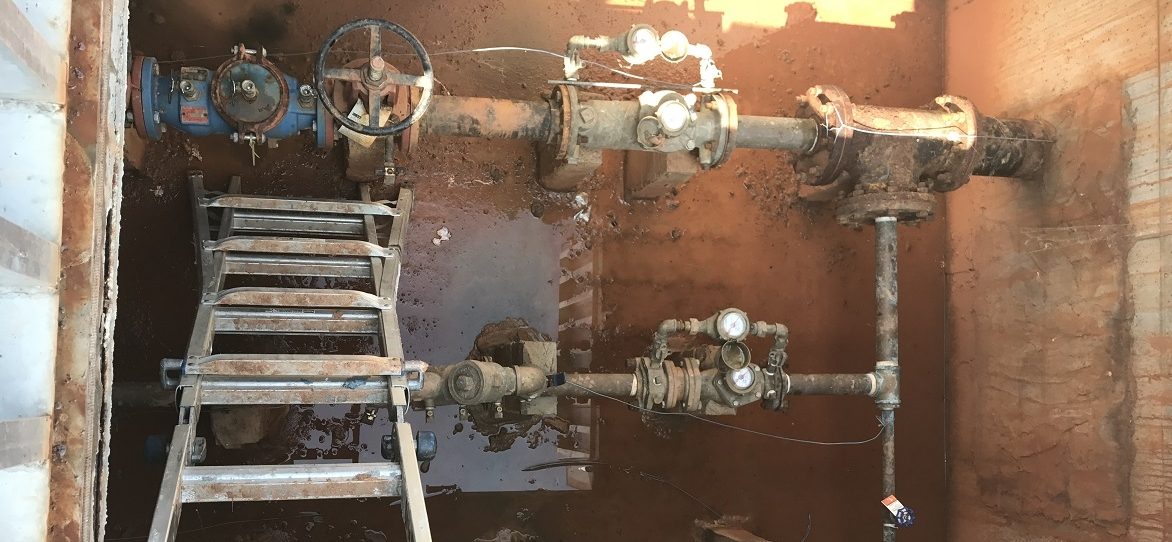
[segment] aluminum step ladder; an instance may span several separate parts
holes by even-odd
[[[293,500],[327,498],[399,497],[409,541],[431,541],[418,460],[434,456],[434,445],[417,456],[415,436],[405,418],[411,391],[421,388],[426,363],[404,360],[396,303],[403,239],[412,204],[412,193],[404,187],[394,202],[372,202],[367,186],[360,186],[362,201],[298,199],[239,195],[240,179],[234,177],[226,194],[205,191],[202,173],[190,174],[202,293],[185,359],[162,360],[163,385],[176,388],[179,417],[173,436],[148,540],[166,542],[175,538],[183,503],[203,502]],[[384,462],[229,466],[202,466],[207,442],[195,432],[204,405],[294,405],[299,404],[386,404],[392,414],[393,434],[383,438]],[[376,352],[345,354],[224,351],[217,339],[233,336],[301,336],[368,337]],[[267,280],[279,285],[225,287],[230,281]],[[347,288],[292,287],[288,285],[328,285],[330,280]],[[367,291],[349,288],[355,284],[365,285]]]

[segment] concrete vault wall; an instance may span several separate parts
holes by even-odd
[[[978,178],[948,199],[949,353],[950,540],[1168,540],[1172,533],[1172,400],[1168,376],[1172,370],[1172,179],[1168,167],[1172,120],[1163,113],[1172,94],[1172,63],[1168,62],[1172,31],[1172,2],[1157,0],[1102,2],[1008,1],[956,2],[947,9],[947,91],[972,98],[986,113],[1045,118],[1058,127],[1058,142],[1044,179],[1031,183]]]

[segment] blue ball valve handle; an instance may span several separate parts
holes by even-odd
[[[912,527],[914,525],[916,517],[914,510],[908,507],[904,507],[894,515],[894,522],[897,527],[904,528]]]
[[[315,86],[319,101],[338,123],[355,132],[371,136],[393,136],[402,132],[420,119],[426,111],[431,100],[433,91],[433,71],[429,56],[418,39],[400,25],[380,19],[360,19],[342,25],[324,42],[318,55],[315,70]],[[332,47],[346,34],[364,28],[369,32],[369,57],[362,67],[357,68],[325,66]],[[386,30],[400,37],[410,45],[421,63],[423,72],[420,76],[399,73],[388,65],[382,55],[381,30]],[[326,86],[329,80],[346,81],[366,91],[366,108],[368,119],[365,125],[350,118],[338,108]],[[421,94],[410,115],[388,126],[382,126],[383,97],[403,86],[421,88]]]

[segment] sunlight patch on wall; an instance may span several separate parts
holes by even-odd
[[[915,0],[811,0],[807,2],[724,0],[704,0],[700,2],[705,12],[723,13],[723,32],[738,27],[750,26],[768,28],[779,28],[786,25],[788,18],[787,7],[799,3],[811,3],[817,12],[816,22],[885,28],[896,28],[892,17],[901,13],[914,11]],[[636,8],[652,3],[668,2],[681,5],[686,3],[691,11],[696,9],[697,0],[660,0],[656,2],[649,0],[607,0],[608,5]]]

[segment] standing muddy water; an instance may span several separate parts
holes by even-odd
[[[800,201],[788,155],[781,152],[737,150],[723,167],[699,174],[676,193],[652,202],[622,199],[623,153],[605,152],[602,168],[581,186],[590,204],[589,223],[574,222],[574,195],[548,193],[535,184],[535,149],[525,142],[424,138],[398,179],[415,191],[416,204],[408,229],[398,309],[407,357],[447,364],[463,360],[483,325],[516,316],[556,339],[559,332],[559,283],[570,270],[558,262],[567,246],[588,246],[594,264],[585,281],[596,290],[590,369],[623,372],[626,358],[646,355],[655,325],[665,318],[703,317],[735,305],[756,319],[790,326],[790,368],[801,373],[866,372],[874,362],[873,231],[839,227],[830,208]],[[750,517],[754,532],[772,541],[865,540],[879,533],[880,443],[830,447],[787,442],[686,418],[643,414],[610,400],[580,401],[569,436],[542,426],[512,428],[522,432],[505,451],[449,409],[439,409],[430,423],[417,411],[410,422],[439,436],[439,454],[424,479],[433,494],[427,505],[435,540],[493,539],[499,529],[510,528],[548,540],[689,540],[694,519],[712,519],[707,509]],[[261,0],[240,11],[238,3],[216,0],[194,3],[140,0],[132,7],[132,49],[167,60],[215,67],[234,42],[265,46],[283,70],[305,81],[320,41],[342,22],[361,17],[387,18],[409,28],[433,53],[474,47],[523,46],[559,51],[571,34],[609,34],[639,22],[680,30],[711,47],[743,115],[793,115],[794,96],[815,83],[837,83],[863,103],[915,107],[942,93],[942,7],[922,1],[855,21],[819,16],[816,5],[784,2],[474,1],[376,3]],[[217,137],[194,139],[170,133],[127,154],[132,172],[126,177],[115,371],[118,384],[155,382],[159,359],[185,351],[198,291],[185,171],[202,168],[211,188],[224,188],[230,175],[242,175],[244,193],[357,198],[357,188],[344,179],[341,151],[317,151],[310,136],[291,137],[250,165],[247,148]],[[917,527],[901,532],[900,541],[942,541],[945,529],[944,295],[944,217],[900,231],[902,406],[898,462],[899,498],[918,512]],[[180,540],[400,540],[403,521],[393,499],[187,505],[182,516]],[[169,434],[175,421],[174,409],[122,407],[115,410],[108,540],[145,539],[163,468],[143,460],[141,444],[148,434]],[[385,408],[372,425],[355,422],[343,407],[297,407],[277,435],[252,448],[209,452],[210,461],[263,462],[377,457],[377,439],[388,430]],[[866,441],[878,430],[871,399],[801,396],[780,414],[751,406],[718,421],[754,431],[821,441]],[[558,59],[532,53],[435,55],[435,76],[451,94],[534,100],[562,70]],[[590,490],[570,490],[567,468],[522,473],[522,467],[559,458],[559,449],[585,448],[606,465],[594,467]],[[638,73],[676,82],[693,77],[694,66],[659,64],[633,68]],[[750,341],[760,360],[769,344]],[[442,227],[451,239],[432,244]]]

